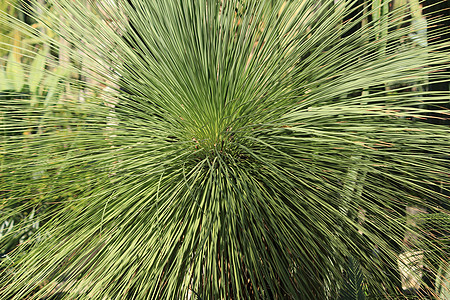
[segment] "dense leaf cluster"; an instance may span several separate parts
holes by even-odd
[[[448,194],[449,128],[421,121],[427,118],[448,113],[445,109],[429,110],[448,102],[449,92],[426,92],[426,81],[439,78],[438,69],[449,60],[445,40],[418,47],[407,37],[416,30],[405,19],[411,8],[374,5],[355,15],[349,1],[219,1],[117,0],[114,5],[91,1],[52,1],[52,12],[42,6],[55,30],[69,43],[58,43],[84,64],[71,67],[88,79],[83,85],[75,85],[80,77],[67,79],[85,93],[95,94],[95,100],[65,99],[70,115],[46,114],[53,107],[42,107],[46,128],[59,128],[69,120],[71,130],[36,132],[28,145],[37,154],[22,161],[7,162],[0,171],[18,171],[21,176],[52,167],[54,171],[40,182],[52,182],[55,188],[41,193],[45,197],[64,194],[59,204],[45,213],[44,240],[33,240],[13,251],[3,273],[0,297],[11,299],[40,299],[60,293],[69,299],[336,299],[340,295],[395,297],[402,293],[399,254],[406,251],[423,251],[426,270],[435,275],[448,262]],[[25,209],[22,186],[1,180],[0,191],[9,190],[3,205]],[[17,146],[20,140],[4,134],[1,142],[19,156],[25,152]],[[15,117],[0,122],[0,131],[20,126]],[[406,214],[407,207],[417,207],[427,212],[412,218]],[[416,234],[411,246],[404,243],[406,233]],[[423,284],[424,291],[434,288]]]

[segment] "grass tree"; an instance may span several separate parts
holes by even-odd
[[[439,30],[429,37],[428,45],[416,48],[407,37],[415,32],[407,17],[412,8],[389,6],[387,1],[375,1],[361,10],[345,0],[251,1],[225,0],[150,0],[84,1],[51,0],[47,6],[35,4],[44,13],[40,20],[62,37],[52,39],[6,14],[1,14],[0,24],[13,24],[25,34],[36,37],[54,50],[69,54],[67,69],[74,74],[67,79],[71,91],[78,89],[80,97],[61,93],[59,100],[47,106],[23,97],[0,97],[0,123],[2,160],[0,183],[1,221],[33,207],[32,192],[51,202],[42,214],[38,232],[2,259],[0,299],[47,299],[58,295],[65,299],[333,299],[351,297],[399,297],[403,290],[399,281],[399,248],[404,247],[405,232],[416,234],[416,250],[443,264],[440,269],[424,262],[428,272],[442,274],[448,259],[448,238],[434,239],[436,231],[448,237],[449,215],[441,204],[448,203],[450,128],[422,121],[427,118],[444,118],[449,112],[441,107],[450,98],[448,91],[426,93],[424,78],[448,81],[437,72],[448,60],[448,41],[438,40]],[[412,226],[404,214],[407,205],[426,209]],[[23,136],[24,124],[39,124],[39,130]],[[434,287],[423,284],[432,295]],[[64,114],[53,113],[64,106]]]

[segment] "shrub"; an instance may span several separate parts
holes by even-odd
[[[339,293],[351,294],[345,283],[358,265],[358,279],[367,280],[363,292],[374,297],[396,297],[402,292],[398,262],[406,231],[417,234],[416,246],[433,254],[430,258],[448,260],[445,243],[434,239],[430,232],[445,232],[444,222],[422,223],[413,227],[404,214],[407,205],[425,208],[428,216],[448,214],[441,204],[447,201],[449,128],[425,123],[423,119],[447,114],[439,106],[448,101],[449,92],[425,92],[426,80],[440,78],[439,68],[449,60],[445,41],[436,41],[420,48],[407,36],[416,30],[407,22],[408,9],[373,5],[357,15],[347,1],[176,1],[172,0],[118,1],[115,6],[89,1],[52,1],[54,29],[65,39],[74,58],[83,62],[78,71],[92,83],[72,81],[72,85],[98,96],[94,102],[73,101],[87,114],[73,114],[65,118],[50,115],[46,120],[49,127],[57,127],[68,120],[77,125],[77,134],[71,136],[70,145],[55,152],[51,146],[66,139],[51,131],[37,135],[29,146],[41,155],[10,166],[24,175],[34,171],[37,162],[48,161],[59,175],[53,178],[57,193],[73,194],[70,199],[62,198],[60,206],[45,215],[49,221],[39,231],[49,236],[42,242],[35,242],[16,248],[3,275],[1,297],[11,299],[39,299],[59,293],[68,299],[193,299],[335,299]],[[0,190],[12,190],[4,201],[9,206],[20,205],[21,188],[2,185]],[[2,123],[0,129],[18,126],[14,119]],[[13,147],[17,141],[7,138],[6,143]],[[98,81],[108,87],[101,90]],[[430,265],[431,274],[438,271]]]

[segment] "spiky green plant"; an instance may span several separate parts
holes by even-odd
[[[375,297],[399,297],[398,256],[406,231],[417,234],[417,246],[448,262],[447,240],[434,240],[430,232],[444,232],[440,222],[411,226],[405,218],[405,206],[420,206],[429,214],[449,214],[440,204],[448,201],[449,128],[422,122],[424,118],[445,117],[449,112],[439,107],[449,99],[449,92],[424,92],[422,78],[449,80],[435,72],[448,62],[447,41],[435,39],[425,47],[405,47],[405,39],[413,30],[404,18],[409,9],[399,9],[383,14],[391,28],[367,17],[381,8],[374,4],[350,21],[351,1],[317,0],[290,1],[186,0],[118,0],[114,2],[57,0],[51,2],[51,23],[66,43],[53,43],[77,60],[80,76],[70,81],[84,94],[97,95],[97,101],[69,98],[64,100],[70,115],[41,117],[50,107],[30,107],[22,98],[0,105],[17,105],[17,118],[1,119],[0,131],[21,126],[20,115],[24,110],[44,128],[28,138],[27,151],[18,145],[19,139],[4,134],[1,149],[16,158],[2,166],[1,176],[14,175],[17,181],[1,180],[2,209],[28,210],[25,190],[46,182],[53,188],[42,192],[43,198],[66,194],[42,218],[46,221],[39,231],[46,239],[31,239],[9,254],[10,259],[3,262],[0,295],[1,299],[44,299],[58,296],[68,299],[336,299],[345,285],[345,273],[349,259],[357,261],[367,283],[367,293]],[[39,34],[8,16],[2,14],[0,23],[12,22],[30,35]],[[49,176],[33,180],[32,172],[49,170]],[[72,128],[63,136],[58,129],[69,122]],[[401,53],[397,50],[399,40],[403,40]],[[361,28],[354,27],[365,19]]]

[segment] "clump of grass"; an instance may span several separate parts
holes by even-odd
[[[360,266],[358,278],[365,278],[367,294],[387,297],[400,294],[397,261],[405,231],[412,230],[426,242],[433,238],[428,232],[442,231],[440,222],[409,229],[404,213],[406,206],[421,206],[430,214],[447,212],[438,201],[446,201],[448,166],[449,128],[420,121],[431,114],[422,104],[439,105],[448,100],[448,92],[432,93],[423,92],[424,78],[437,78],[440,65],[448,61],[445,41],[432,43],[424,48],[403,46],[400,53],[395,42],[414,30],[408,25],[392,31],[367,17],[374,12],[368,8],[361,18],[347,19],[352,10],[347,1],[161,1],[117,1],[115,8],[90,1],[58,1],[51,1],[53,13],[46,19],[68,43],[57,44],[84,63],[74,67],[90,84],[70,78],[71,85],[97,97],[89,102],[71,98],[69,111],[86,111],[64,118],[48,115],[46,128],[54,128],[69,120],[76,128],[66,146],[56,153],[51,146],[67,139],[50,130],[35,135],[29,145],[41,155],[2,168],[16,168],[25,176],[47,161],[58,175],[50,178],[58,188],[43,194],[75,192],[46,214],[47,224],[39,230],[48,238],[11,254],[12,262],[3,274],[0,296],[12,299],[39,299],[63,290],[66,298],[173,299],[196,297],[202,299],[325,299],[338,295],[344,286],[348,261]],[[10,183],[0,186],[0,190],[8,190],[7,206],[19,204],[22,190]],[[408,10],[387,11],[385,19],[401,23]],[[433,257],[447,257],[443,243],[433,239]],[[14,119],[1,123],[0,129],[17,126]],[[14,147],[16,140],[4,137],[5,143]],[[356,28],[364,18],[364,26]],[[108,88],[99,89],[99,82]]]

